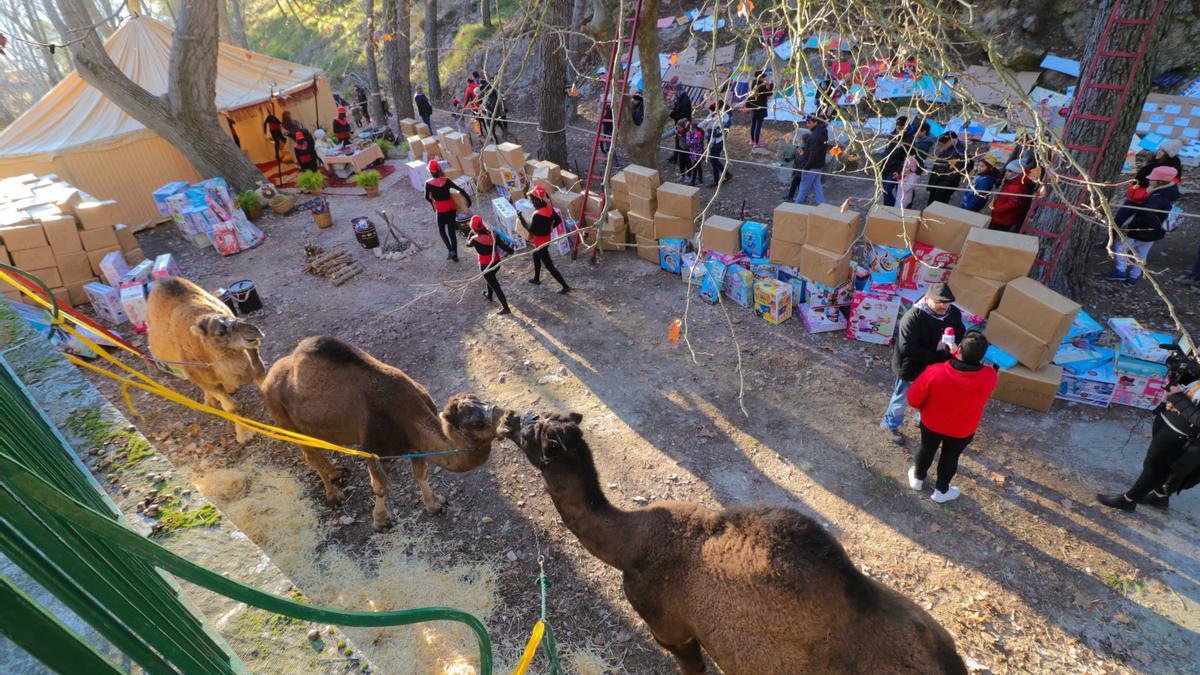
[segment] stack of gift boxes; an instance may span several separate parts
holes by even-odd
[[[201,248],[213,246],[223,257],[256,247],[265,240],[265,235],[247,219],[244,213],[236,204],[226,179],[212,178],[190,185],[176,182],[168,184],[154,191],[153,196],[161,214],[172,218],[181,237]]]
[[[101,274],[101,260],[111,252],[133,264],[145,259],[130,228],[116,221],[116,201],[99,200],[52,175],[40,177],[28,174],[0,180],[0,262],[18,267],[44,282],[59,300],[77,305],[89,302],[84,288]],[[32,302],[14,289],[6,287],[2,291],[8,299]]]

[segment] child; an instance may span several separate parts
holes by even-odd
[[[1142,274],[1141,265],[1146,262],[1149,251],[1155,242],[1165,237],[1166,232],[1163,225],[1171,208],[1181,195],[1176,182],[1179,173],[1172,166],[1156,166],[1148,174],[1147,195],[1139,209],[1127,208],[1136,204],[1128,199],[1114,217],[1114,224],[1124,231],[1129,241],[1120,244],[1116,259],[1116,270],[1103,278],[1108,281],[1122,281],[1130,285],[1135,284]],[[1130,257],[1135,257],[1140,264],[1131,262]]]
[[[915,156],[909,156],[905,161],[904,166],[895,189],[895,205],[904,209],[911,208],[921,172],[920,166]]]
[[[476,250],[480,269],[487,285],[487,289],[484,295],[489,302],[493,301],[493,295],[500,301],[501,309],[496,315],[505,315],[510,314],[510,309],[496,276],[501,256],[496,250],[498,248],[506,253],[512,253],[513,249],[506,243],[493,234],[479,215],[473,215],[470,220],[470,227],[473,233],[466,245]]]
[[[705,140],[704,131],[696,126],[690,126],[688,131],[687,138],[688,154],[690,165],[688,172],[691,178],[691,184],[695,186],[703,186],[703,158],[705,150]]]
[[[963,193],[961,205],[964,209],[975,212],[980,212],[987,205],[991,192],[997,187],[999,180],[994,164],[993,156],[985,153],[976,160],[976,173],[971,183],[971,189]]]

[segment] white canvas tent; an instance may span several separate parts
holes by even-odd
[[[0,177],[32,173],[52,173],[101,199],[117,199],[124,223],[137,224],[160,219],[150,193],[168,181],[198,181],[199,175],[175,148],[134,119],[73,71],[0,134]],[[334,117],[335,105],[327,82],[319,69],[283,61],[221,43],[219,47],[215,107],[233,120],[244,150],[257,162],[273,161],[273,149],[262,129],[264,110],[273,100],[279,117],[285,109],[300,123],[314,129]],[[167,91],[169,62],[173,34],[171,28],[146,16],[135,16],[126,20],[103,45],[115,64],[135,82],[153,94],[163,94]]]

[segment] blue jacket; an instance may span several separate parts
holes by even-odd
[[[998,177],[994,171],[978,175],[974,178],[971,184],[973,191],[964,192],[961,204],[964,209],[975,212],[979,212],[987,205],[990,195],[985,193],[993,191],[998,183]]]

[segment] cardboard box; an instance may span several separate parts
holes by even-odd
[[[657,188],[658,212],[690,219],[694,219],[701,212],[701,194],[698,188],[675,183],[665,183]]]
[[[472,152],[458,157],[460,168],[465,175],[475,178],[481,173],[482,167],[479,154]]]
[[[626,216],[629,230],[636,235],[654,240],[654,219],[631,211]]]
[[[1001,349],[1015,357],[1022,364],[1032,369],[1039,369],[1051,362],[1059,346],[1057,342],[1049,344],[1023,328],[1014,320],[997,311],[993,311],[987,319],[986,337]]]
[[[405,137],[416,135],[417,133],[417,127],[418,121],[411,118],[406,118],[399,121],[401,132]]]
[[[1081,311],[1081,306],[1068,298],[1053,291],[1036,281],[1027,277],[1022,277],[1013,280],[1007,284],[997,311],[1014,320],[1023,328],[1048,344],[1057,345],[1067,336],[1077,315]]]
[[[79,252],[83,250],[74,217],[70,215],[60,215],[53,218],[46,218],[41,221],[46,239],[56,255]]]
[[[50,267],[56,267],[55,257],[52,249],[48,246],[43,246],[38,248],[13,251],[11,254],[13,265],[24,270],[30,271]]]
[[[18,210],[14,208],[4,208],[0,210],[0,229],[16,227],[33,224],[34,221],[23,211]]]
[[[126,260],[123,254],[119,250],[106,254],[101,260],[99,266],[100,270],[99,275],[108,286],[119,287],[121,278],[129,271],[130,265]]]
[[[481,152],[483,168],[487,170],[495,170],[504,166],[504,158],[500,153],[496,144],[490,144],[483,147]]]
[[[64,286],[60,273],[56,267],[51,266],[40,269],[33,269],[27,270],[29,274],[35,277],[47,286],[52,288]]]
[[[627,201],[629,192],[628,185],[624,171],[623,170],[610,177],[609,182],[610,191],[614,198],[621,197]],[[561,181],[561,173],[560,178]]]
[[[700,250],[710,250],[732,255],[737,254],[741,249],[741,223],[736,220],[722,216],[709,216],[703,223],[701,230]]]
[[[66,289],[69,302],[71,306],[76,307],[89,303],[89,298],[84,288],[86,284],[94,280],[92,277],[88,280],[74,283],[66,283]]]
[[[836,287],[844,283],[849,277],[849,252],[839,253],[827,250],[814,245],[805,244],[801,249],[800,270],[802,275],[808,279],[815,281],[830,287]]]
[[[694,234],[694,222],[692,217],[681,217],[659,211],[654,215],[654,238],[659,239],[675,238],[690,239]]]
[[[0,241],[10,253],[21,250],[32,249],[50,246],[45,236],[43,228],[40,224],[23,224],[0,229]]]
[[[75,215],[82,229],[87,230],[102,228],[111,228],[117,224],[117,202],[113,200],[89,201],[79,204],[75,210]]]
[[[907,250],[911,248],[916,240],[920,219],[919,212],[909,209],[902,210],[898,208],[876,205],[867,214],[864,235],[869,242],[875,245]]]
[[[789,202],[785,202],[774,208],[772,224],[772,242],[778,241],[803,245],[806,241],[809,224],[809,215],[816,207]]]
[[[524,168],[525,160],[523,147],[514,143],[506,142],[496,146],[503,164],[517,171],[524,172]]]
[[[564,218],[578,221],[581,215],[584,197],[581,193],[573,192],[558,191],[551,194],[551,201],[555,207],[560,210]]]
[[[426,138],[432,136],[431,131],[429,127],[425,123],[421,122],[415,125],[415,130],[416,134],[422,138]]]
[[[837,208],[826,203],[814,208],[808,215],[808,229],[805,243],[832,252],[840,254],[846,252],[858,234],[858,228],[861,221],[861,215],[853,211],[844,214]]]
[[[532,178],[534,184],[542,183],[548,186],[548,190],[553,189],[558,187],[561,181],[561,172],[558,166],[550,162],[542,162],[533,169]]]
[[[111,248],[119,248],[119,244],[113,227],[82,230],[79,234],[84,250],[90,251]]]
[[[662,184],[661,178],[657,170],[637,165],[629,165],[623,170],[629,193],[631,197],[635,195],[644,198],[656,197],[658,187]]]
[[[607,218],[600,228],[600,248],[607,251],[624,250],[626,241],[627,229],[625,218],[619,212],[609,211]]]
[[[1059,366],[1050,365],[1037,370],[1032,370],[1022,365],[999,371],[997,386],[991,398],[1043,412],[1050,410],[1059,389],[1063,371]]]
[[[972,275],[1007,282],[1027,275],[1038,253],[1039,241],[1037,237],[1008,232],[975,228],[971,228],[964,243],[957,269]]]
[[[66,285],[83,282],[90,282],[94,277],[86,252],[81,251],[76,253],[69,253],[55,256],[55,265],[59,270],[61,278]]]
[[[564,170],[560,172],[561,178],[561,187],[568,190],[575,190],[582,186],[580,177],[573,173]]]
[[[797,267],[801,266],[801,260],[803,245],[801,244],[787,241],[782,241],[772,238],[770,249],[770,261],[775,264]]]
[[[1112,361],[1108,361],[1095,368],[1087,370],[1075,370],[1064,368],[1060,385],[1056,397],[1065,400],[1105,408],[1109,407],[1117,386],[1117,378]]]
[[[986,319],[991,312],[999,305],[1006,285],[1002,282],[968,275],[957,269],[949,275],[948,283],[956,299],[956,303],[974,314]]]
[[[792,316],[793,302],[791,285],[774,279],[762,279],[756,281],[754,288],[755,300],[754,310],[757,315],[773,325],[780,325]]]
[[[114,246],[110,248],[94,251],[85,251],[88,257],[93,273],[99,277],[103,276],[103,272],[101,268],[101,262],[107,254],[114,252],[120,253],[119,247]]]
[[[649,217],[653,217],[657,210],[657,196],[645,197],[631,193],[628,195],[629,205],[629,213],[636,213],[643,216]]]
[[[961,253],[966,239],[972,228],[986,228],[991,217],[939,202],[935,202],[926,207],[921,214],[921,222],[916,236],[917,241],[957,254]]]
[[[638,234],[635,238],[636,249],[638,257],[648,262],[659,264],[658,242],[655,239]]]

